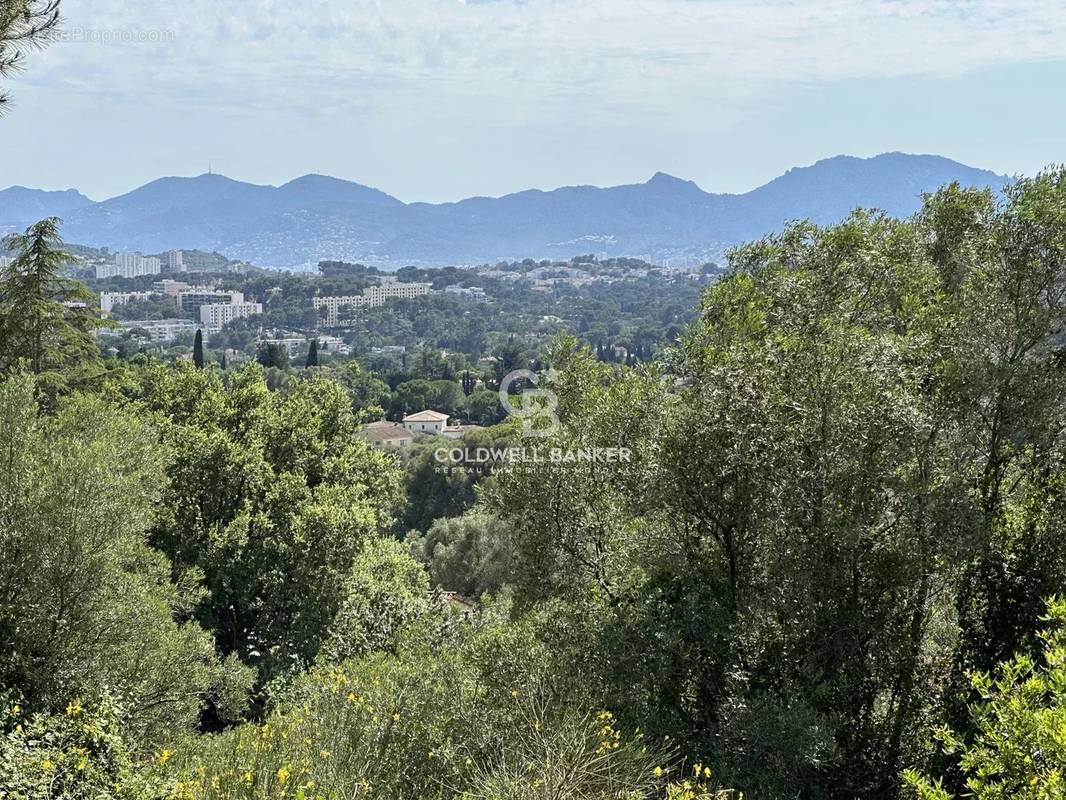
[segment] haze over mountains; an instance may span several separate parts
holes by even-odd
[[[307,175],[278,187],[244,183],[213,173],[191,178],[164,177],[120,196],[96,203],[75,190],[51,192],[15,187],[0,191],[0,234],[21,229],[41,217],[56,215],[64,219],[63,236],[72,243],[149,253],[178,248],[217,251],[264,266],[289,266],[329,258],[397,266],[477,263],[526,258],[563,258],[585,253],[634,256],[665,264],[694,264],[717,258],[727,247],[772,232],[791,219],[808,218],[825,225],[841,219],[855,207],[879,208],[902,217],[918,210],[922,194],[951,181],[1000,190],[1008,178],[937,156],[890,153],[866,159],[838,156],[790,171],[761,187],[742,194],[709,194],[693,183],[660,172],[644,183],[606,188],[575,186],[548,191],[530,190],[495,198],[477,197],[447,204],[405,203],[379,190],[322,175]]]

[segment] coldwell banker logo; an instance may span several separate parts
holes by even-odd
[[[551,448],[539,444],[519,447],[438,448],[434,455],[438,463],[434,471],[444,473],[459,472],[485,474],[492,472],[514,472],[518,471],[542,473],[546,471],[567,470],[583,464],[619,465],[632,463],[632,452],[627,447],[611,447]],[[500,403],[510,416],[521,419],[523,437],[541,438],[550,436],[560,431],[561,425],[557,415],[558,397],[554,392],[540,385],[541,378],[530,369],[512,371],[501,382],[499,390]],[[510,389],[520,380],[522,392],[512,395]],[[545,377],[550,382],[553,378],[551,371]]]
[[[522,423],[522,434],[526,437],[547,437],[557,432],[560,424],[556,411],[558,407],[558,396],[549,389],[539,387],[539,376],[529,368],[510,372],[501,382],[499,389],[500,404],[509,415],[520,419]],[[534,388],[527,388],[519,394],[512,395],[510,389],[519,380],[530,383]],[[548,380],[552,377],[549,371]]]

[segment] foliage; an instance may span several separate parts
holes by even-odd
[[[78,798],[112,798],[116,800],[147,800],[162,796],[161,787],[138,765],[121,734],[122,712],[106,699],[97,706],[87,706],[74,697],[63,710],[52,714],[30,714],[17,702],[4,707],[4,718],[0,724],[0,795],[7,800],[74,800]]]
[[[92,336],[93,330],[105,324],[92,306],[96,298],[80,283],[61,277],[61,271],[71,257],[62,250],[58,219],[50,218],[34,224],[24,233],[10,237],[8,246],[15,256],[10,264],[0,269],[0,372],[8,371],[23,361],[38,378],[38,386],[45,395],[53,397],[58,393],[84,384],[101,373],[97,348]]]
[[[8,77],[16,73],[22,68],[26,52],[42,46],[47,43],[59,23],[59,0],[6,0],[0,7],[0,77]],[[0,115],[5,111],[11,99],[6,92],[0,92]]]
[[[350,570],[365,541],[392,525],[391,512],[399,500],[399,472],[391,457],[371,448],[358,437],[359,421],[345,392],[335,382],[315,376],[294,379],[284,392],[270,392],[257,365],[228,371],[225,383],[219,374],[179,364],[175,369],[152,365],[137,376],[141,384],[129,392],[140,407],[158,414],[164,441],[175,454],[166,471],[170,480],[153,529],[153,542],[173,559],[176,569],[202,570],[208,595],[197,605],[197,617],[214,632],[221,650],[261,669],[263,679],[313,659],[347,595]]]
[[[478,449],[497,450],[508,447],[515,440],[515,428],[509,425],[499,425],[467,433],[460,442],[440,437],[422,437],[404,452],[408,501],[396,527],[401,535],[412,530],[424,532],[439,518],[460,516],[475,503],[477,486],[491,476],[491,465],[477,465],[455,464],[438,458],[441,450],[450,451],[457,448],[476,453]]]
[[[197,594],[197,574],[184,573],[172,584],[168,562],[146,545],[146,531],[163,488],[164,458],[152,429],[129,414],[117,411],[98,399],[76,396],[63,403],[54,417],[38,417],[30,377],[17,375],[0,384],[0,511],[0,689],[16,690],[27,705],[43,713],[60,709],[75,695],[92,701],[110,693],[121,705],[122,723],[132,742],[169,736],[192,727],[205,703],[216,703],[223,715],[239,710],[247,678],[234,664],[224,665],[217,660],[209,635],[192,622],[181,621]]]
[[[412,535],[409,539],[414,556],[424,562],[434,585],[470,598],[476,598],[485,593],[496,594],[510,582],[514,568],[510,525],[479,510],[468,512],[462,516],[436,519],[424,536]]]
[[[176,794],[195,800],[204,798],[361,797],[387,798],[562,797],[606,798],[624,796],[634,798],[662,797],[678,767],[669,753],[620,728],[611,713],[581,711],[578,698],[550,679],[550,657],[532,625],[513,625],[491,607],[476,621],[457,623],[437,646],[415,645],[391,655],[378,653],[337,664],[316,666],[289,688],[262,725],[247,724],[217,736],[203,737],[173,760]],[[701,767],[699,782],[689,780],[687,798],[710,797],[702,792],[707,777]],[[548,786],[562,794],[544,794]]]
[[[427,575],[420,565],[414,561],[400,542],[390,539],[375,538],[366,542],[353,564],[346,591],[346,599],[331,626],[330,638],[324,646],[323,653],[328,660],[335,662],[376,652],[395,652],[404,640],[419,634],[420,623],[432,616],[435,606],[430,594]]]
[[[926,731],[944,712],[957,719],[970,693],[959,676],[985,668],[1032,641],[1039,626],[1039,599],[1066,583],[1066,550],[1061,546],[1064,376],[1058,349],[1066,317],[1066,171],[1054,170],[1014,184],[1000,205],[991,194],[949,186],[930,197],[912,221],[862,211],[830,229],[802,223],[732,253],[730,273],[705,293],[698,320],[669,362],[674,387],[593,360],[570,340],[549,352],[562,425],[546,447],[629,446],[635,459],[624,471],[582,463],[556,473],[521,473],[486,484],[486,500],[514,526],[521,602],[558,595],[587,606],[606,696],[625,698],[626,720],[652,731],[674,730],[692,756],[711,760],[728,781],[758,796],[891,797],[901,768],[930,757]],[[768,741],[780,757],[765,759]]]
[[[959,765],[966,779],[967,796],[980,800],[1047,800],[1066,796],[1066,634],[1066,600],[1052,599],[1047,620],[1053,626],[1039,635],[1044,648],[1040,658],[1021,653],[999,666],[994,675],[978,671],[971,676],[971,683],[980,700],[971,707],[973,733],[971,742],[944,727],[939,734],[947,752],[959,754]],[[931,782],[912,769],[905,772],[906,783],[921,800],[951,800],[951,795],[943,787],[943,781]]]
[[[204,369],[204,354],[203,335],[202,330],[198,329],[195,335],[193,349],[193,364],[198,369]]]

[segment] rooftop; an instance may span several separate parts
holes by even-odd
[[[375,442],[381,442],[399,439],[411,439],[412,435],[401,425],[397,423],[385,421],[380,421],[367,424],[362,429],[361,433],[368,441]]]
[[[427,409],[417,413],[403,417],[403,422],[447,422],[449,415]]]

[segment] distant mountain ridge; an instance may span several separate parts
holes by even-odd
[[[938,156],[890,153],[868,158],[837,156],[792,170],[762,186],[742,194],[710,194],[691,182],[659,172],[645,183],[611,187],[569,186],[549,191],[529,190],[498,197],[475,197],[447,204],[405,203],[379,190],[323,175],[306,175],[277,187],[241,182],[216,174],[158,179],[123,195],[96,203],[76,191],[50,192],[14,187],[0,191],[0,233],[17,230],[46,215],[63,216],[65,239],[82,244],[152,252],[182,247],[221,252],[266,266],[285,266],[331,258],[388,265],[477,263],[529,257],[559,258],[588,253],[642,257],[658,263],[696,263],[718,257],[730,246],[777,230],[791,219],[808,218],[823,225],[838,221],[856,207],[879,208],[895,216],[909,216],[920,207],[922,194],[952,181],[1000,190],[1009,179]]]

